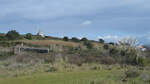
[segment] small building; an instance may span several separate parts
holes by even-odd
[[[142,51],[146,51],[148,49],[144,46],[142,45],[137,47]]]
[[[44,33],[40,30],[37,34],[38,35],[42,37],[45,37]]]

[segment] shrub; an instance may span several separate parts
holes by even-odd
[[[6,58],[10,56],[13,56],[14,54],[14,52],[12,51],[8,51],[10,52],[0,52],[0,57],[5,57]]]
[[[106,42],[102,39],[99,39],[99,43],[104,43]]]
[[[126,52],[122,50],[121,49],[120,54],[121,56],[125,56],[126,54]]]
[[[93,44],[90,42],[89,41],[85,41],[84,44],[88,49],[92,49],[93,48]]]
[[[54,67],[49,67],[49,69],[44,72],[56,72],[58,70]]]
[[[95,84],[95,81],[90,81],[90,84]]]
[[[55,56],[51,55],[49,56],[43,56],[44,62],[47,63],[54,63],[55,61]]]
[[[7,39],[5,36],[0,36],[0,41],[3,41]]]
[[[74,64],[80,66],[85,62],[85,57],[84,59],[81,55],[80,57],[79,54],[70,54],[72,55],[68,56],[68,61],[70,64]]]
[[[115,45],[115,43],[113,42],[108,43],[111,45]]]
[[[63,39],[65,41],[69,41],[69,38],[65,36]]]
[[[78,38],[74,37],[73,36],[71,40],[74,42],[80,42],[80,40]]]
[[[109,50],[110,55],[111,54],[115,54],[119,52],[116,48],[113,48]]]
[[[135,78],[139,76],[140,76],[140,72],[136,69],[129,69],[125,72],[126,78]]]
[[[89,40],[85,37],[80,40],[81,41],[87,41]]]
[[[138,57],[137,60],[137,64],[141,66],[146,66],[148,64],[148,60],[146,58],[142,57]]]
[[[36,34],[35,39],[40,40],[44,40],[45,38],[39,35],[37,35]]]
[[[7,39],[10,40],[15,40],[19,39],[20,35],[17,31],[16,33],[16,30],[10,30],[12,31],[8,31],[8,33],[6,35]]]
[[[32,40],[33,39],[33,35],[31,33],[27,33],[25,36],[26,39]]]
[[[104,64],[115,64],[116,62],[113,57],[108,56],[106,57],[101,58],[101,63]]]
[[[20,40],[24,40],[25,38],[25,36],[24,35],[20,35],[18,39]]]
[[[137,59],[136,61],[138,54],[138,52],[134,49],[128,48],[130,49],[126,50],[126,54],[125,59],[126,63],[129,64],[136,65],[137,63]]]
[[[102,47],[105,49],[109,49],[109,45],[107,44],[106,44]]]
[[[140,78],[143,79],[144,82],[148,82],[146,83],[149,84],[150,82],[150,77],[148,73],[144,72],[142,73],[141,74]]]

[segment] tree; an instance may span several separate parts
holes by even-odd
[[[7,35],[6,33],[6,38],[9,40],[15,40],[19,39],[20,35],[16,30],[10,30],[12,31],[8,31]]]
[[[65,36],[63,39],[65,41],[69,41],[69,38]]]
[[[25,36],[26,39],[32,40],[33,39],[33,35],[31,33],[27,33]]]
[[[89,40],[85,37],[84,37],[79,41],[87,41]]]
[[[105,41],[103,39],[99,39],[99,43],[104,43]]]
[[[115,45],[115,43],[113,42],[109,42],[110,45]]]
[[[80,40],[78,38],[74,37],[73,36],[71,40],[74,42],[79,42]]]
[[[128,38],[124,38],[119,41],[119,44],[122,45],[135,47],[139,45],[139,43],[137,38],[127,37]]]

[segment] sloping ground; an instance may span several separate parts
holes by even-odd
[[[76,47],[80,45],[81,47],[82,43],[80,42],[72,42],[70,41],[66,42],[68,41],[56,40],[22,40],[18,42],[23,42],[29,44],[38,45],[43,46],[56,45],[60,45],[69,46]],[[95,47],[103,45],[103,44],[98,43],[96,42],[92,42]]]
[[[49,73],[43,73],[34,75],[18,77],[10,78],[0,78],[0,84],[123,84],[123,82],[121,80],[123,76],[123,73],[121,71],[115,70],[103,70],[99,71],[94,71],[78,72],[65,72]],[[144,84],[144,82],[143,82],[137,78],[135,79],[130,79],[124,84]]]
[[[80,43],[71,42],[67,42],[59,40],[23,40],[22,42],[29,44],[31,44],[36,45],[34,44],[38,45],[43,46],[55,45],[59,45],[70,46],[74,46],[75,47],[80,45]]]

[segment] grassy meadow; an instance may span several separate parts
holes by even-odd
[[[0,79],[0,84],[117,84],[115,83],[120,84],[122,83],[121,80],[120,72],[116,71],[87,71],[89,72],[85,71],[87,72],[65,72],[49,73],[44,73],[33,75],[27,76],[23,76],[19,77],[11,78]],[[130,83],[133,81],[128,82]],[[137,81],[138,83],[138,80]]]
[[[124,70],[122,69],[111,69],[113,70],[101,69],[103,70],[98,70],[80,71],[64,72],[56,72],[40,73],[32,74],[25,76],[9,77],[4,78],[0,78],[0,84],[148,84],[150,83],[146,81],[145,83],[144,78],[142,78],[142,75],[137,77],[129,78],[128,77],[124,83],[123,78],[125,77]]]

